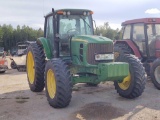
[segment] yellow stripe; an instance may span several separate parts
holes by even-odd
[[[73,39],[72,41],[84,42],[88,43],[88,41],[87,40],[77,39]]]

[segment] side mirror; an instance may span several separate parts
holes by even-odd
[[[97,29],[95,20],[93,20],[95,32],[97,35]]]

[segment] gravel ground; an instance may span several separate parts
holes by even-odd
[[[4,74],[0,74],[0,120],[107,120],[111,119],[120,120],[160,120],[160,91],[156,89],[153,85],[150,80],[147,83],[146,88],[143,94],[139,98],[130,100],[121,97],[117,94],[115,90],[112,82],[108,82],[104,84],[101,84],[97,87],[89,87],[84,84],[80,84],[76,85],[79,89],[77,91],[73,91],[72,95],[72,99],[70,104],[67,108],[59,109],[55,109],[51,107],[48,103],[45,95],[45,91],[38,93],[34,93],[30,91],[27,81],[26,72],[19,72],[16,70],[9,70]]]

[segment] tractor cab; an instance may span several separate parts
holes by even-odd
[[[139,19],[129,20],[122,23],[123,29],[123,40],[132,40],[133,42],[137,47],[143,59],[144,58],[155,58],[160,57],[160,18],[142,18],[144,19]]]
[[[45,31],[44,35],[50,42],[50,44],[52,44],[56,51],[55,52],[55,56],[59,56],[61,57],[66,56],[64,57],[70,56],[70,41],[72,37],[79,35],[93,35],[93,29],[92,16],[93,12],[89,10],[85,10],[69,9],[62,9],[60,10],[55,10],[57,11],[52,10],[52,12],[45,16]],[[58,43],[60,44],[57,44]]]

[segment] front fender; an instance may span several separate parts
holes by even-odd
[[[49,43],[47,39],[43,37],[41,37],[37,39],[37,43],[43,45],[44,51],[47,58],[50,59],[52,58],[52,53],[51,49],[49,45]]]
[[[113,42],[115,43],[114,44],[122,43],[127,45],[131,48],[134,53],[134,55],[138,57],[139,59],[142,58],[141,54],[139,50],[134,43],[130,40],[117,40]]]

